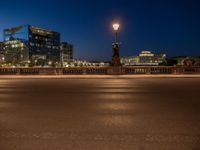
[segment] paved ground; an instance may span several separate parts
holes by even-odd
[[[25,79],[19,78],[15,79],[1,78],[0,81],[0,150],[200,150],[200,78],[128,78],[124,77],[94,78],[75,78],[67,79],[61,78]]]

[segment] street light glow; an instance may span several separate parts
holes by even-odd
[[[114,25],[113,23],[113,28],[116,32],[117,30],[118,32],[120,25],[119,23],[115,23]]]

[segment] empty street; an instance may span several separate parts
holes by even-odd
[[[19,78],[0,78],[0,150],[200,150],[200,78],[176,78],[150,77],[144,78],[112,76],[104,77],[96,77],[53,78],[35,78],[31,77]]]

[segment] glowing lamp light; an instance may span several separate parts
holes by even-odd
[[[116,31],[118,31],[120,26],[120,24],[116,23],[114,24],[113,25],[113,29]]]

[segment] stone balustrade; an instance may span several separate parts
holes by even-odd
[[[83,74],[90,75],[97,75],[116,74],[122,75],[147,74],[200,74],[200,67],[191,67],[173,66],[133,66],[129,67],[84,67],[64,68],[0,68],[0,75],[85,75]]]

